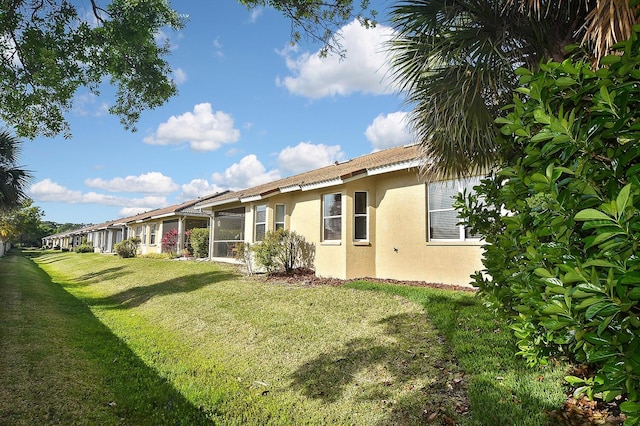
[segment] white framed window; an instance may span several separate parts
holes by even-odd
[[[142,226],[136,226],[134,237],[137,237],[141,239],[141,242],[143,242],[142,235]]]
[[[459,224],[458,212],[453,208],[454,198],[459,193],[465,191],[469,193],[473,191],[473,187],[479,184],[480,177],[467,178],[469,179],[443,181],[430,183],[428,186],[428,226],[429,232],[428,239],[431,241],[452,241],[479,240],[479,236],[471,235],[468,229]]]
[[[369,223],[368,192],[362,191],[356,191],[354,194],[354,241],[367,241],[369,238]]]
[[[149,244],[151,245],[153,245],[155,244],[156,236],[156,224],[151,224],[150,227],[150,240]]]
[[[148,226],[144,225],[142,227],[142,232],[141,243],[144,245],[148,244],[147,243],[147,227]]]
[[[280,229],[285,229],[286,204],[276,204],[275,207],[274,224],[274,228],[276,231]]]
[[[341,230],[342,220],[342,193],[332,193],[323,195],[323,241],[337,241],[341,240],[342,228]]]
[[[266,232],[267,216],[267,205],[256,205],[255,208],[254,224],[255,226],[254,240],[257,242],[262,241]]]

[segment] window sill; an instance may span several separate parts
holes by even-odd
[[[479,240],[470,241],[456,240],[447,241],[445,240],[441,240],[437,241],[430,241],[426,242],[426,246],[480,246],[484,245],[484,242]]]
[[[343,243],[339,240],[331,240],[327,241],[323,241],[322,240],[321,245],[326,246],[339,246]]]
[[[355,246],[371,246],[371,243],[368,241],[354,241],[351,243]]]

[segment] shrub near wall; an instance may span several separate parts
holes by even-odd
[[[138,248],[141,241],[139,237],[134,237],[127,239],[123,240],[115,245],[114,248],[115,252],[122,258],[128,258],[135,257],[137,254]]]
[[[498,120],[504,135],[511,136],[501,148],[504,163],[476,188],[476,193],[465,202],[459,199],[463,217],[475,233],[482,233],[487,243],[483,262],[487,273],[475,275],[475,283],[492,306],[505,314],[511,322],[521,354],[531,363],[544,362],[549,355],[564,355],[590,366],[595,376],[566,378],[578,392],[610,401],[622,396],[621,408],[627,416],[627,425],[640,423],[640,258],[637,253],[640,236],[640,44],[636,31],[630,40],[618,45],[624,55],[603,57],[603,67],[594,72],[587,64],[570,62],[542,64],[540,72],[534,74],[524,69],[518,70],[522,85],[507,116]]]
[[[209,229],[205,228],[194,228],[190,230],[190,236],[189,236],[194,255],[197,258],[205,258],[209,256]]]

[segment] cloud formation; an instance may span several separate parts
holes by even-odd
[[[181,185],[182,192],[180,198],[187,200],[193,199],[205,196],[224,191],[225,189],[215,184],[210,184],[208,180],[204,179],[192,179],[189,183]]]
[[[187,76],[186,72],[182,69],[178,68],[172,71],[172,78],[176,85],[179,85],[187,81]]]
[[[365,136],[371,143],[375,151],[397,146],[407,145],[413,143],[413,137],[407,125],[407,112],[398,111],[385,115],[379,114],[367,128],[365,132]]]
[[[72,204],[95,204],[111,206],[119,206],[142,207],[149,209],[149,210],[164,207],[168,205],[166,197],[158,196],[147,196],[140,198],[132,198],[120,197],[92,192],[82,193],[81,191],[71,190],[49,179],[45,179],[32,185],[28,192],[31,197],[36,201],[61,202]]]
[[[296,49],[286,48],[280,52],[286,59],[286,65],[292,75],[277,79],[275,83],[286,88],[290,93],[310,98],[320,98],[334,96],[345,96],[357,92],[376,94],[386,94],[394,92],[388,78],[389,64],[388,58],[383,45],[390,39],[393,32],[392,28],[381,25],[367,29],[355,20],[342,27],[338,34],[344,49],[346,49],[346,58],[342,59],[335,54],[324,57],[319,57],[318,52],[313,53],[305,52],[295,57]]]
[[[145,143],[153,145],[180,145],[188,142],[194,151],[213,151],[219,149],[222,145],[237,142],[240,137],[240,131],[234,127],[233,117],[222,111],[213,111],[210,103],[202,103],[194,106],[193,112],[186,112],[179,116],[172,116],[165,123],[161,123],[154,134],[144,138]]]
[[[280,171],[287,175],[300,173],[329,165],[344,159],[345,155],[342,151],[339,145],[328,146],[323,144],[314,144],[307,142],[301,142],[294,147],[287,147],[282,150],[278,157],[278,165]]]
[[[128,176],[124,178],[118,177],[110,180],[106,180],[99,178],[84,180],[85,185],[92,188],[102,189],[111,192],[127,192],[132,193],[137,192],[153,194],[168,194],[177,190],[178,186],[170,177],[166,176],[159,172],[151,172],[137,176]]]
[[[239,162],[232,165],[222,173],[213,173],[211,179],[222,187],[233,190],[237,190],[249,187],[257,186],[275,180],[280,179],[280,174],[278,170],[267,171],[263,164],[257,159],[256,155],[252,154],[244,157]]]

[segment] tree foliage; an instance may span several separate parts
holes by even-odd
[[[91,0],[85,3],[75,3],[63,0],[39,1],[15,0],[0,3],[0,46],[2,50],[0,72],[0,118],[15,129],[18,135],[31,138],[39,135],[54,136],[62,133],[70,137],[70,128],[63,115],[71,108],[74,96],[81,87],[88,88],[93,94],[99,94],[99,85],[107,78],[117,89],[116,99],[109,112],[119,116],[124,128],[135,129],[135,124],[143,110],[160,106],[177,91],[170,77],[170,67],[164,58],[169,52],[168,43],[159,45],[155,38],[163,27],[181,28],[184,20],[171,8],[167,0],[113,0],[103,7],[98,0]]]
[[[26,196],[25,192],[31,178],[31,173],[18,165],[20,149],[20,141],[8,131],[0,131],[0,210],[18,208],[26,200]]]
[[[635,32],[629,41],[617,45],[622,55],[604,56],[600,69],[592,70],[588,61],[545,62],[536,73],[522,68],[517,71],[521,83],[506,116],[498,119],[504,139],[498,147],[502,163],[475,190],[466,202],[459,200],[463,217],[472,231],[485,237],[484,272],[475,274],[475,283],[491,305],[506,315],[518,340],[519,353],[532,363],[543,362],[549,355],[562,355],[590,365],[596,377],[568,377],[571,383],[578,386],[577,392],[610,400],[622,394],[628,399],[621,406],[631,425],[640,422],[640,259],[638,253],[640,238],[640,34]]]
[[[345,0],[331,0],[327,1],[309,0],[238,0],[249,8],[264,6],[272,7],[282,13],[291,23],[291,39],[292,44],[298,43],[304,35],[317,42],[322,43],[321,55],[325,55],[330,52],[342,55],[346,54],[342,46],[337,30],[350,21],[356,19],[365,27],[376,26],[377,11],[369,8],[370,0]]]
[[[391,8],[392,25],[396,31],[390,45],[393,75],[410,107],[410,123],[428,161],[425,170],[439,176],[452,174],[460,176],[472,175],[493,165],[497,159],[500,134],[492,121],[510,101],[511,93],[517,83],[512,74],[517,67],[524,66],[535,69],[540,61],[552,59],[560,62],[569,56],[567,47],[581,43],[590,28],[584,25],[586,21],[606,24],[609,13],[598,20],[593,14],[606,13],[598,5],[611,3],[597,0],[531,1],[539,6],[540,13],[531,13],[517,1],[473,0],[402,0]],[[625,15],[627,20],[602,29],[599,34],[617,36],[621,27],[629,28],[637,19],[632,13]],[[589,42],[573,53],[590,59],[601,54],[594,43]]]
[[[22,202],[20,207],[0,212],[0,240],[24,246],[39,247],[41,244],[41,239],[50,234],[51,228],[41,221],[44,213],[39,207],[33,206],[32,201],[28,199]]]

